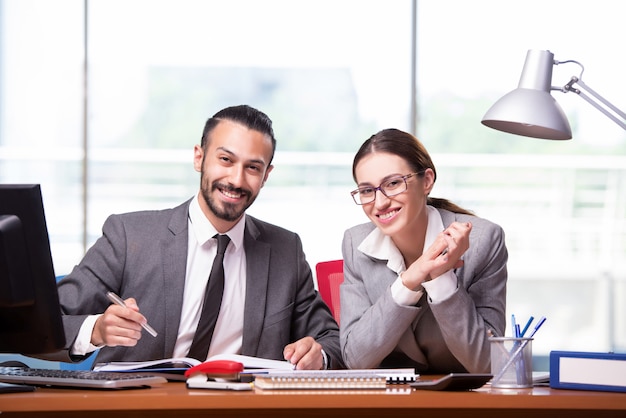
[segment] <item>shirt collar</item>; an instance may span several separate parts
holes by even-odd
[[[200,195],[199,193],[195,198],[191,200],[189,207],[189,215],[190,227],[194,234],[199,246],[201,246],[213,238],[214,235],[218,234],[216,229],[206,217],[202,211],[199,203]],[[234,245],[236,249],[242,248],[243,244],[243,239],[245,227],[245,214],[227,233],[231,241]]]
[[[390,269],[399,274],[406,269],[402,255],[395,245],[390,237],[382,233],[379,228],[375,228],[363,241],[358,247],[358,250],[371,257],[382,260],[387,260],[387,265]],[[427,205],[428,221],[424,244],[425,249],[429,247],[434,241],[439,233],[444,230],[443,222],[440,214],[438,210],[431,206]]]

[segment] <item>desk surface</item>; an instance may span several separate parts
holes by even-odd
[[[544,387],[519,390],[496,390],[486,386],[478,390],[466,392],[441,392],[411,389],[408,385],[388,386],[387,390],[353,390],[265,391],[258,389],[251,391],[234,391],[187,389],[184,382],[171,382],[158,387],[147,389],[115,390],[83,390],[48,388],[41,388],[29,393],[0,394],[0,413],[1,417],[18,416],[35,416],[58,417],[85,416],[91,417],[132,416],[164,417],[169,416],[204,416],[216,414],[230,416],[246,415],[279,417],[284,416],[326,416],[357,417],[386,416],[390,413],[414,416],[419,413],[434,413],[438,416],[449,416],[458,418],[460,413],[469,412],[485,417],[497,416],[509,418],[533,416],[562,416],[592,418],[626,416],[626,394],[622,393],[557,390]]]

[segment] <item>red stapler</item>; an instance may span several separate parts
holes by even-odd
[[[185,373],[185,377],[189,377],[198,374],[203,374],[210,378],[214,379],[239,380],[239,373],[243,372],[244,368],[243,363],[227,360],[216,360],[204,362],[187,370]]]

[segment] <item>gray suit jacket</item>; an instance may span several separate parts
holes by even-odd
[[[103,227],[103,234],[89,250],[81,262],[58,286],[63,315],[67,347],[63,354],[65,361],[70,359],[68,351],[76,337],[80,327],[87,315],[103,312],[110,304],[105,295],[111,289],[123,298],[134,297],[149,322],[159,333],[156,339],[145,333],[135,347],[105,347],[100,350],[97,361],[143,361],[172,357],[181,317],[188,245],[188,201],[176,208],[158,211],[146,211],[109,216]],[[292,232],[247,216],[244,237],[247,265],[247,288],[245,302],[242,354],[273,359],[283,359],[283,346],[309,335],[319,342],[330,358],[332,367],[341,367],[338,327],[326,305],[315,290],[311,270],[305,258],[299,236]]]
[[[394,367],[414,367],[419,373],[490,372],[490,347],[487,335],[488,328],[498,335],[503,335],[505,323],[506,285],[507,276],[506,263],[508,257],[502,228],[479,217],[458,214],[439,209],[445,228],[454,221],[464,222],[471,221],[473,225],[470,235],[470,247],[463,257],[465,265],[455,271],[458,281],[458,288],[451,298],[434,304],[425,293],[416,306],[400,306],[392,299],[390,287],[398,275],[386,266],[387,260],[373,259],[356,249],[375,226],[371,223],[359,225],[346,231],[343,239],[344,281],[341,287],[341,344],[344,361],[349,368]]]

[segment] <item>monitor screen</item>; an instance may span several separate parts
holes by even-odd
[[[30,355],[50,353],[63,348],[65,341],[58,296],[40,185],[14,185],[0,184],[0,352]]]

